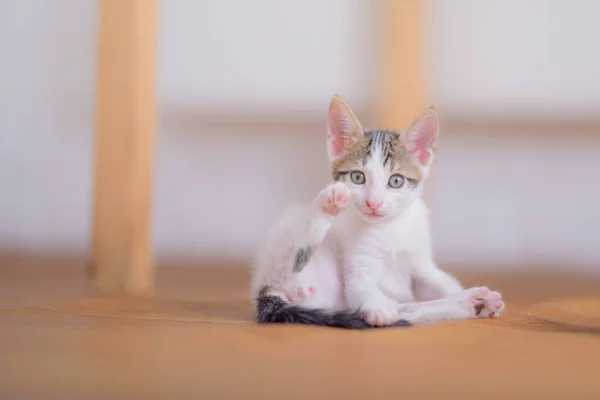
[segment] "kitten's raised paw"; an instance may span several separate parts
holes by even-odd
[[[398,306],[394,302],[388,301],[384,301],[382,302],[368,303],[361,307],[360,314],[363,319],[369,324],[373,326],[382,327],[391,325],[397,322],[400,318],[398,311]]]
[[[317,201],[318,205],[322,211],[330,215],[335,216],[341,211],[345,209],[348,204],[350,196],[349,189],[344,183],[336,182],[326,187],[319,195]]]
[[[474,287],[465,291],[466,295],[467,306],[469,309],[471,316],[475,318],[479,318],[498,317],[504,309],[505,307],[500,293],[494,291],[490,291],[487,287]]]

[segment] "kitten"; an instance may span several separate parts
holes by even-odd
[[[427,209],[422,198],[423,184],[427,177],[434,157],[434,150],[438,137],[438,116],[433,108],[427,111],[402,132],[364,129],[348,105],[336,95],[330,103],[327,127],[328,136],[327,147],[333,182],[320,192],[310,207],[295,207],[288,210],[272,229],[254,264],[251,291],[260,323],[299,323],[358,329],[380,326],[399,326],[480,317],[498,317],[504,308],[501,295],[484,287],[464,289],[457,280],[437,267],[432,256]]]

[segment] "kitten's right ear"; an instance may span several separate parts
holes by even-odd
[[[334,96],[331,101],[329,110],[327,126],[328,136],[328,154],[330,162],[336,159],[355,143],[358,138],[364,134],[363,128],[351,109],[339,96]]]

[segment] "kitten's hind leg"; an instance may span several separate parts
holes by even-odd
[[[404,319],[415,325],[462,319],[479,318],[497,317],[501,314],[505,307],[500,293],[492,291],[485,287],[476,287],[464,290],[459,293],[437,300],[404,304],[399,308],[399,318]]]
[[[462,292],[463,288],[459,281],[446,272],[441,270],[435,263],[429,254],[419,262],[413,278],[413,287],[415,295],[419,300],[424,301],[435,300],[445,298],[454,294]]]

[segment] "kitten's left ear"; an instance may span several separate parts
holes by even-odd
[[[410,153],[422,166],[428,166],[432,157],[439,135],[439,118],[435,109],[431,108],[413,122],[406,130],[402,132],[402,137]]]

